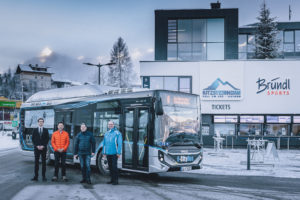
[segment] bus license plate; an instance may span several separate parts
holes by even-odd
[[[190,166],[186,167],[181,167],[181,171],[188,171],[192,170],[192,167]]]

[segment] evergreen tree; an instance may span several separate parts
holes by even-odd
[[[122,88],[130,87],[132,82],[134,79],[136,75],[133,69],[133,67],[127,46],[123,39],[120,36],[113,46],[113,48],[111,51],[111,62],[115,63],[117,64],[109,66],[108,79],[109,85]]]
[[[261,5],[260,16],[256,18],[259,20],[258,26],[256,31],[255,44],[255,58],[260,59],[270,59],[275,58],[279,56],[278,50],[280,42],[280,40],[276,37],[278,33],[277,27],[277,23],[275,22],[275,18],[271,18],[269,9],[266,6],[265,2]]]

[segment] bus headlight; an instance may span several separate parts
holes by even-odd
[[[159,151],[158,152],[158,158],[162,163],[164,160],[164,156],[163,152]]]

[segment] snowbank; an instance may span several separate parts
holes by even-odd
[[[6,133],[2,132],[0,132],[0,151],[2,150],[6,150],[16,148],[19,146],[19,139],[17,139],[13,140],[11,135],[7,135]]]
[[[279,159],[274,158],[272,155],[263,159],[263,163],[256,165],[251,165],[251,169],[247,171],[247,165],[245,164],[247,160],[247,149],[223,149],[217,154],[214,149],[205,149],[204,152],[203,169],[190,171],[189,173],[209,174],[220,175],[232,175],[255,176],[268,176],[277,177],[296,178],[300,178],[300,150],[277,150],[279,157]]]

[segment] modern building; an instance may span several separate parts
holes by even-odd
[[[288,51],[290,32],[286,29],[282,28],[284,53],[282,59],[266,60],[250,60],[238,59],[241,53],[241,46],[247,44],[253,44],[253,32],[243,27],[238,29],[238,9],[220,9],[220,3],[211,4],[212,9],[182,10],[155,10],[155,61],[140,61],[140,70],[143,88],[174,90],[199,94],[201,99],[202,127],[203,140],[205,145],[214,145],[213,136],[219,134],[225,138],[224,145],[231,146],[246,146],[248,138],[264,138],[275,141],[277,146],[286,147],[295,147],[300,145],[300,110],[298,104],[300,97],[300,82],[297,77],[300,72],[300,60],[297,60],[297,50],[298,32],[295,24],[292,34],[295,42],[293,47],[294,51],[292,60]],[[246,34],[246,43],[240,40]],[[247,52],[243,57],[247,57],[253,52]],[[253,49],[253,46],[247,46],[246,49]],[[285,26],[278,24],[278,28]]]
[[[141,72],[145,84],[145,79],[149,80],[148,84],[150,88],[160,88],[177,90],[199,94],[201,99],[202,129],[204,144],[209,145],[213,145],[213,136],[219,134],[225,137],[225,145],[246,145],[248,137],[252,137],[265,138],[276,141],[280,140],[281,146],[299,146],[300,130],[300,109],[299,105],[300,93],[300,80],[297,75],[300,74],[300,61],[296,60],[253,60],[237,61],[212,61],[190,62],[163,62],[159,61],[147,62],[141,62]]]
[[[278,33],[277,37],[280,41],[279,52],[279,57],[283,59],[300,59],[300,22],[278,22],[277,25]],[[254,55],[255,49],[255,35],[257,24],[258,23],[254,23],[249,25],[243,26],[239,28],[239,59],[252,59]]]
[[[238,59],[238,9],[220,9],[220,3],[211,3],[212,9],[179,10],[155,10],[155,60],[167,61],[190,61],[211,60]]]
[[[29,64],[30,65],[18,65],[17,70],[16,68],[17,86],[19,94],[19,95],[23,101],[25,101],[33,94],[39,91],[41,91],[51,89],[51,79],[52,73],[49,72],[47,67],[37,65],[33,65]]]
[[[15,128],[18,127],[19,116],[19,112],[22,101],[15,100],[11,100],[4,97],[0,97],[0,131],[7,130],[12,130],[15,126]]]

